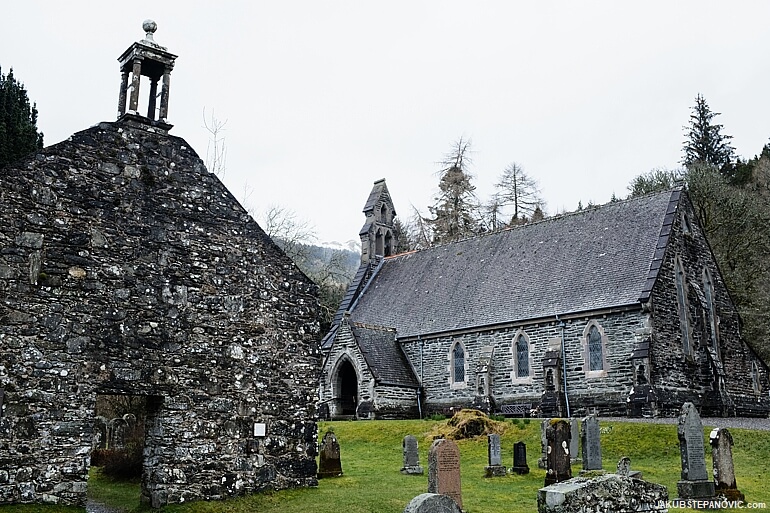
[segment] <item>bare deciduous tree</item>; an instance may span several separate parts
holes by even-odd
[[[228,120],[222,121],[216,118],[212,109],[210,119],[207,120],[204,107],[203,117],[204,128],[208,131],[210,135],[206,153],[206,166],[209,171],[221,179],[224,178],[226,170],[226,150],[225,139],[223,135]]]
[[[512,207],[510,218],[511,224],[515,224],[524,218],[532,216],[536,209],[544,204],[537,180],[529,176],[518,163],[511,163],[506,167],[495,186],[498,190],[499,206]]]

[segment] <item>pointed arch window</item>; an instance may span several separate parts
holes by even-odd
[[[588,335],[588,339],[589,371],[599,371],[603,370],[603,351],[602,338],[598,329],[595,325],[590,327]]]
[[[761,394],[762,388],[760,378],[759,367],[756,361],[752,361],[751,366],[751,374],[753,390],[755,394]]]
[[[514,351],[515,353],[515,378],[519,379],[530,378],[530,368],[529,361],[530,353],[528,337],[523,333],[519,333],[515,339]]]
[[[680,325],[682,340],[682,347],[683,351],[686,356],[692,356],[693,353],[688,309],[686,277],[683,266],[678,256],[675,260],[675,278],[676,284],[677,304],[680,321]]]
[[[590,321],[583,333],[583,345],[584,361],[586,377],[593,378],[607,376],[608,367],[606,358],[607,354],[607,337],[603,329],[597,321]]]
[[[713,281],[709,270],[705,267],[703,275],[704,292],[706,304],[706,313],[708,317],[710,332],[710,341],[716,355],[716,357],[721,359],[719,348],[719,337],[717,317],[715,302],[715,291]]]
[[[461,343],[457,343],[452,350],[452,383],[461,383],[465,382],[465,351]]]

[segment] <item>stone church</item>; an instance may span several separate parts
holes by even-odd
[[[335,418],[400,418],[471,407],[513,415],[572,416],[596,412],[601,415],[674,416],[686,400],[696,404],[705,415],[767,416],[770,411],[768,368],[740,336],[741,322],[685,190],[677,189],[549,218],[542,221],[423,250],[393,255],[397,242],[393,202],[384,180],[376,181],[364,208],[365,223],[360,233],[363,248],[361,265],[322,344],[324,361],[320,381],[320,410]]]
[[[149,407],[145,428],[142,500],[153,507],[202,499],[219,499],[263,490],[315,485],[317,375],[320,364],[317,288],[278,248],[183,139],[169,134],[168,116],[170,76],[176,57],[154,41],[155,23],[145,22],[146,37],[120,55],[121,84],[117,122],[101,122],[0,171],[0,504],[31,502],[85,506],[96,397],[101,394],[143,396]],[[149,80],[147,115],[139,113],[140,83]]]

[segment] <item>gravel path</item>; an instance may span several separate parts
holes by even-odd
[[[741,418],[719,417],[704,417],[701,419],[704,427],[723,428],[737,428],[770,431],[770,419],[766,418]],[[659,418],[639,418],[617,417],[600,417],[600,421],[629,422],[669,424],[677,424],[679,419],[675,417]]]

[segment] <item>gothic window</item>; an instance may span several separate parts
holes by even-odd
[[[690,327],[688,310],[686,276],[680,259],[677,257],[675,261],[675,274],[678,314],[680,318],[680,324],[682,339],[682,348],[685,355],[692,356],[692,342],[690,332]]]
[[[530,378],[529,353],[529,341],[525,334],[520,333],[516,336],[514,349],[515,355],[515,378],[521,379],[522,378]]]
[[[390,256],[392,253],[392,236],[390,231],[387,231],[385,237],[384,256]]]
[[[586,377],[604,377],[607,375],[606,354],[606,335],[597,321],[591,321],[583,332],[583,339],[584,363],[585,367]]]
[[[595,325],[589,329],[588,338],[589,370],[590,371],[598,371],[603,370],[603,358],[602,337]]]
[[[692,234],[692,230],[690,221],[689,216],[685,213],[683,213],[681,218],[682,224],[682,232],[687,235],[691,235]]]
[[[715,294],[713,282],[709,270],[706,268],[703,275],[704,288],[704,292],[706,303],[706,313],[710,330],[710,338],[711,344],[716,354],[717,358],[720,358],[719,349],[719,344],[717,318],[715,303]]]
[[[460,383],[465,382],[465,352],[461,343],[457,343],[452,350],[452,383]]]
[[[756,361],[752,361],[751,366],[751,376],[752,380],[753,390],[755,394],[760,394],[762,390],[760,380],[759,368]]]
[[[382,256],[384,253],[384,238],[381,230],[379,228],[376,233],[375,240],[375,255]]]

